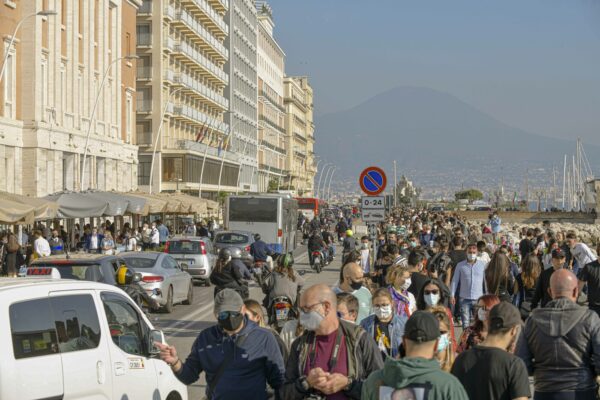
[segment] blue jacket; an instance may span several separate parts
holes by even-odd
[[[435,237],[433,233],[428,234],[421,232],[419,235],[419,241],[422,247],[429,247],[430,243],[430,242],[435,240]]]
[[[225,334],[220,327],[214,325],[202,331],[194,342],[192,349],[184,364],[176,376],[182,383],[189,385],[197,381],[201,372],[205,372],[207,382],[211,382],[227,354],[234,352],[234,357],[225,370],[216,386],[212,400],[266,400],[268,397],[266,389],[267,382],[276,391],[276,398],[279,398],[279,389],[283,386],[285,369],[282,356],[273,333],[259,327],[253,322],[245,318],[245,326],[240,333],[232,337]],[[240,348],[235,345],[235,340],[242,336],[247,336]],[[206,395],[209,389],[207,384]]]
[[[388,327],[390,336],[391,354],[391,358],[397,358],[399,354],[399,350],[402,340],[404,334],[404,330],[407,319],[405,316],[399,316],[395,313]],[[374,338],[376,317],[373,313],[361,321],[360,325],[368,334],[372,338]]]
[[[260,240],[255,242],[251,245],[251,250],[250,252],[254,259],[254,261],[266,261],[268,256],[272,255],[273,253],[270,247],[264,241]]]
[[[91,234],[87,234],[89,235],[85,235],[84,242],[84,250],[86,251],[90,251],[91,241]],[[98,242],[96,251],[97,253],[101,253],[101,243],[104,238],[104,235],[98,234],[97,233]]]
[[[167,227],[164,225],[162,224],[157,226],[157,230],[159,231],[159,241],[160,243],[164,243],[168,241],[169,231]]]

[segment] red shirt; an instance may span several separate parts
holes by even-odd
[[[316,337],[316,343],[315,356],[316,360],[312,360],[310,356],[313,346],[313,342],[310,340],[308,344],[309,348],[308,357],[306,362],[304,374],[308,375],[309,371],[314,368],[321,368],[324,372],[337,373],[347,376],[348,374],[348,364],[347,349],[344,336],[341,338],[337,361],[331,372],[329,369],[329,364],[332,357],[337,335],[337,330],[328,335]],[[340,392],[325,397],[329,400],[347,400],[348,398],[341,390]]]

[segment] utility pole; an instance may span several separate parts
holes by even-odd
[[[398,184],[397,175],[397,164],[396,160],[393,161],[394,171],[394,190],[393,194],[394,204],[394,208],[397,207],[398,204],[397,199],[397,188]]]

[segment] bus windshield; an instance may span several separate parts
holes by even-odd
[[[237,222],[258,222],[277,223],[277,199],[253,198],[231,198],[229,205],[229,220]]]

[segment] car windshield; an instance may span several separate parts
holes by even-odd
[[[50,274],[52,270],[46,270],[49,268],[54,268],[59,271],[61,279],[67,279],[91,281],[98,282],[102,282],[104,277],[101,268],[99,264],[86,264],[82,265],[76,264],[66,264],[44,263],[37,264],[37,263],[28,268],[28,275],[38,275],[38,271],[45,274]]]
[[[156,258],[133,258],[128,257],[127,259],[126,257],[126,263],[127,265],[135,270],[136,269],[152,268],[155,264],[156,262]]]
[[[168,254],[200,254],[201,250],[201,242],[197,241],[181,240],[173,241],[168,242]]]
[[[226,244],[244,244],[248,242],[248,238],[246,235],[235,233],[222,233],[217,235],[216,240],[217,243]]]

